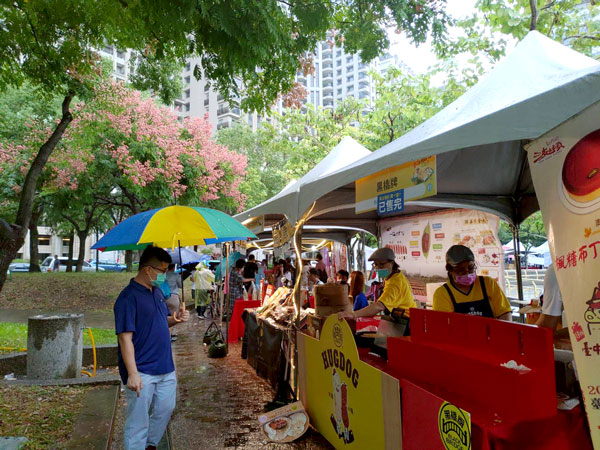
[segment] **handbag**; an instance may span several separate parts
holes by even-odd
[[[214,341],[212,340],[222,334],[219,328],[216,323],[213,320],[205,332],[203,338],[203,344],[205,345],[209,345]]]
[[[224,341],[223,335],[220,331],[218,336],[216,336],[213,340],[208,349],[208,356],[211,358],[221,358],[227,356],[228,350],[227,344]]]

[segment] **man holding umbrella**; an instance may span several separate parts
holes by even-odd
[[[175,317],[171,316],[163,300],[163,294],[159,287],[164,281],[171,259],[170,255],[164,250],[158,247],[148,246],[141,256],[137,275],[121,293],[114,306],[115,324],[119,347],[119,371],[123,382],[126,386],[127,416],[124,433],[124,444],[126,449],[155,449],[163,436],[175,404],[177,382],[170,342],[169,327],[189,319],[189,311],[178,311]]]

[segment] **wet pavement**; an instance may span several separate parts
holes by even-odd
[[[333,448],[323,437],[310,428],[303,437],[295,442],[284,444],[274,444],[266,440],[259,431],[257,417],[264,412],[263,406],[274,398],[274,392],[268,383],[257,376],[255,371],[240,356],[242,343],[230,344],[228,357],[213,360],[207,356],[207,349],[202,343],[203,334],[210,321],[199,321],[193,313],[189,323],[177,326],[178,340],[172,345],[178,374],[178,395],[177,406],[173,414],[170,425],[172,445],[174,449],[214,449],[227,448],[250,449],[328,449]]]
[[[30,316],[39,315],[37,314],[69,313],[77,313],[77,311],[53,311],[24,309],[16,309],[0,308],[0,322],[27,323]],[[85,325],[93,328],[114,329],[114,316],[112,311],[83,311]]]

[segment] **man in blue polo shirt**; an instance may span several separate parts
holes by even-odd
[[[170,315],[159,287],[165,280],[165,274],[172,259],[165,250],[155,247],[147,247],[141,256],[137,275],[120,294],[114,305],[115,325],[119,349],[119,371],[123,382],[126,386],[127,416],[124,433],[124,444],[126,449],[134,450],[155,449],[163,435],[175,405],[177,380],[175,373],[170,341],[169,328],[179,322]],[[189,311],[179,311],[175,314],[180,321],[188,321]]]

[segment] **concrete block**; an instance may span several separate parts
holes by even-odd
[[[49,379],[76,378],[80,377],[83,345],[82,330],[84,326],[83,319],[83,314],[67,314],[39,315],[29,317],[28,324],[27,378],[32,379]]]

